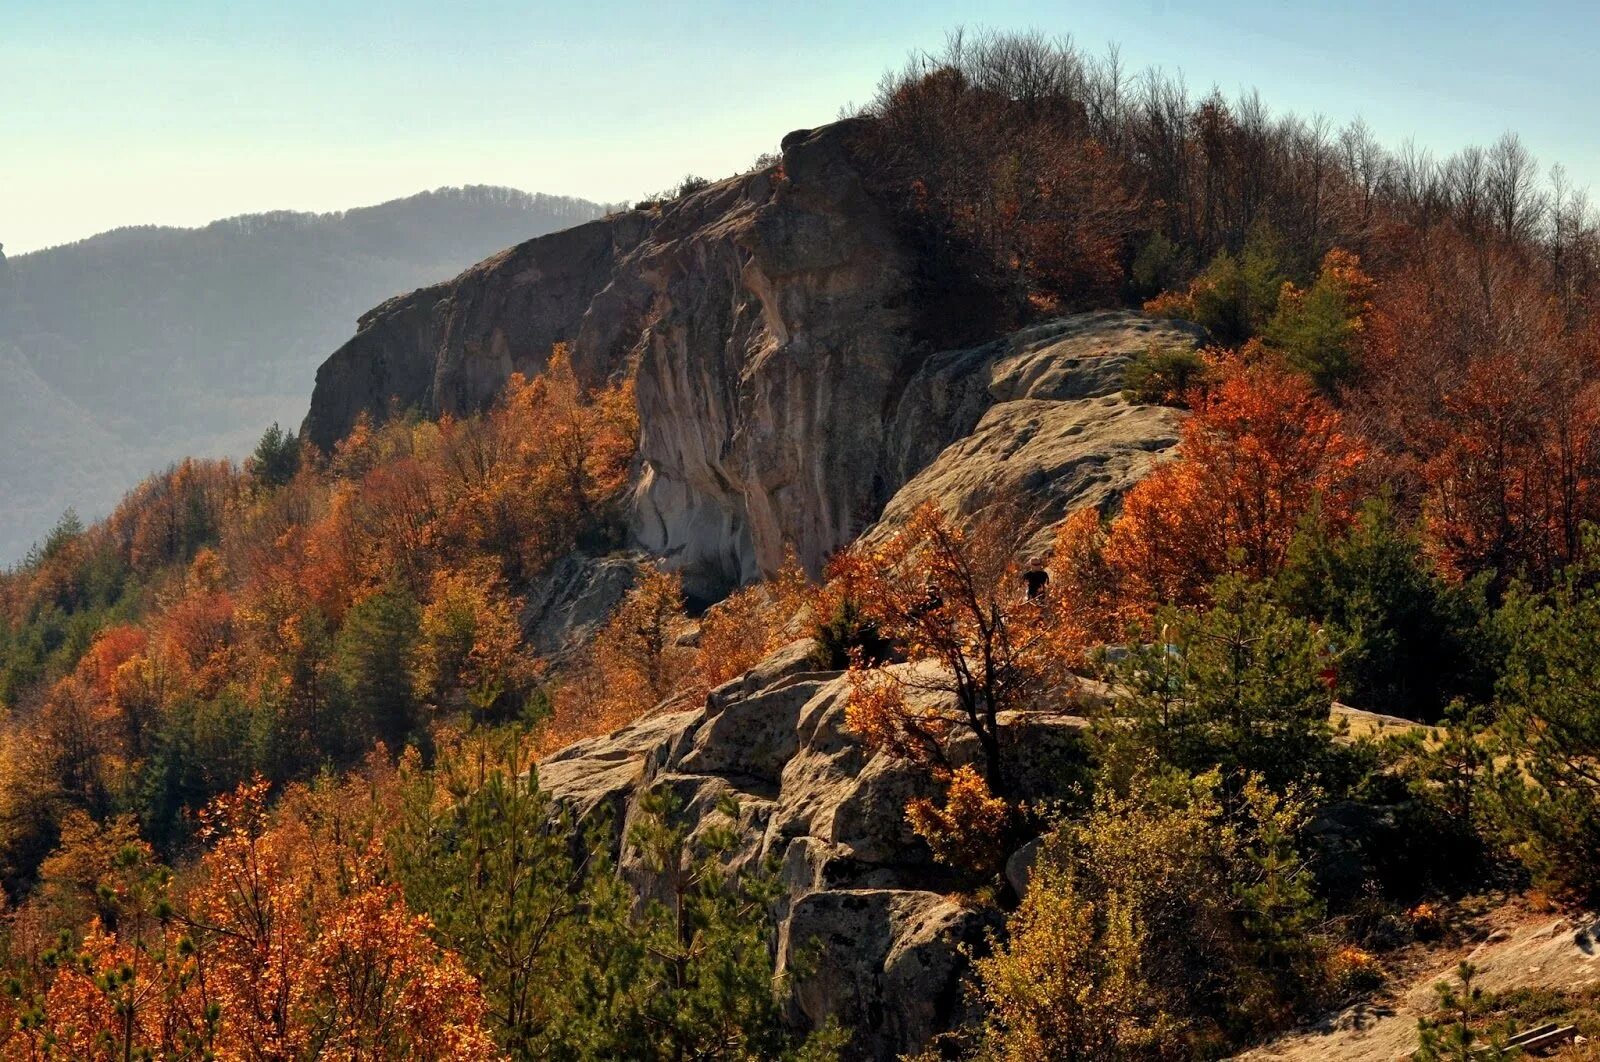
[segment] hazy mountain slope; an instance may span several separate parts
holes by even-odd
[[[597,217],[605,208],[582,200],[526,194],[503,188],[446,189],[334,215],[275,213],[227,219],[196,230],[147,227],[120,229],[65,246],[11,258],[0,271],[0,444],[0,565],[16,560],[68,505],[87,519],[102,514],[139,475],[185,455],[242,455],[271,421],[295,425],[304,413],[317,362],[350,332],[358,315],[379,300],[445,277],[505,246]]]
[[[0,344],[0,429],[0,481],[3,485],[0,523],[9,560],[26,548],[26,542],[12,528],[25,529],[40,538],[61,513],[63,498],[116,498],[140,475],[140,467],[113,435],[101,427],[94,416],[43,381],[14,349]]]

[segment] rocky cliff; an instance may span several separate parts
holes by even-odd
[[[395,404],[435,414],[482,408],[511,373],[541,369],[554,342],[568,343],[578,372],[591,382],[634,372],[641,427],[628,556],[566,558],[528,589],[524,624],[539,653],[558,656],[602,620],[633,579],[634,557],[654,556],[683,571],[689,593],[707,600],[779,566],[788,545],[814,573],[830,553],[863,535],[885,536],[928,500],[964,517],[1000,501],[1028,508],[1043,551],[1053,524],[1080,506],[1106,507],[1177,444],[1179,412],[1127,403],[1119,394],[1128,360],[1154,345],[1194,345],[1199,330],[1117,310],[1051,319],[981,345],[942,349],[922,325],[931,317],[913,259],[864,185],[855,153],[858,123],[847,122],[786,137],[781,165],[719,183],[661,208],[624,213],[510,249],[449,282],[384,304],[362,318],[360,332],[322,366],[305,435],[328,448],[364,413],[380,416]],[[738,863],[776,863],[786,890],[778,913],[781,964],[811,953],[820,963],[790,980],[788,998],[795,1020],[814,1024],[835,1016],[856,1035],[851,1057],[895,1058],[961,1018],[967,946],[981,946],[998,915],[947,895],[948,878],[904,821],[906,799],[930,793],[927,775],[865,750],[843,727],[844,678],[810,671],[807,643],[796,643],[688,711],[670,701],[619,732],[569,747],[540,765],[541,783],[579,815],[607,808],[620,867],[643,894],[659,886],[623,839],[646,791],[667,786],[696,830],[720,821],[728,797],[737,800]],[[1059,793],[1078,760],[1079,718],[1036,714],[1005,721],[1022,793]]]
[[[626,839],[646,793],[664,788],[675,794],[692,839],[708,828],[727,825],[728,800],[735,802],[739,844],[730,865],[775,864],[785,890],[778,907],[780,973],[794,968],[798,955],[807,958],[786,988],[793,1019],[812,1027],[833,1016],[853,1033],[850,1058],[892,1059],[917,1050],[964,1015],[963,980],[969,966],[965,948],[981,948],[1000,917],[993,905],[969,904],[943,890],[949,878],[905,822],[904,806],[911,797],[937,795],[926,772],[863,748],[843,725],[849,682],[841,673],[811,671],[809,640],[782,649],[744,676],[713,691],[702,709],[653,713],[613,734],[570,746],[539,766],[540,784],[579,817],[606,808],[621,871],[643,895],[661,886]],[[1002,719],[1003,736],[1023,794],[1060,793],[1082,762],[1083,719],[1070,715],[1016,714]],[[978,758],[976,741],[956,748],[956,760]]]
[[[1193,342],[1189,332],[1124,313],[1095,314],[1048,323],[980,347],[938,352],[918,325],[934,311],[917,282],[917,268],[885,211],[866,190],[856,156],[860,122],[850,121],[787,136],[780,165],[716,184],[666,206],[621,214],[519,245],[442,284],[385,303],[362,317],[358,334],[322,365],[304,432],[324,450],[345,434],[358,416],[413,406],[433,415],[482,408],[512,373],[540,370],[555,342],[569,343],[578,372],[591,382],[635,370],[641,426],[640,471],[631,509],[634,544],[683,571],[690,594],[706,600],[777,567],[789,545],[812,571],[886,512],[891,521],[931,496],[967,513],[1007,490],[1056,485],[1038,496],[1042,520],[1051,521],[1075,504],[1103,504],[1176,440],[1171,411],[1129,407],[1115,397],[1126,358],[1153,342]]]
[[[719,183],[666,206],[621,214],[513,248],[444,284],[384,304],[362,318],[358,334],[322,366],[304,431],[325,449],[349,430],[358,414],[415,406],[430,414],[476,409],[489,402],[510,372],[539,370],[555,341],[569,343],[578,372],[592,382],[634,368],[642,428],[633,528],[638,544],[683,569],[691,593],[710,598],[779,564],[787,542],[813,567],[867,525],[895,487],[878,475],[887,415],[913,367],[911,269],[883,213],[866,193],[852,159],[855,122],[786,137],[782,165]]]

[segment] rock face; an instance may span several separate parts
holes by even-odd
[[[359,333],[322,366],[303,432],[324,450],[348,432],[362,412],[381,418],[394,404],[434,415],[483,408],[511,373],[542,369],[553,342],[568,342],[579,375],[594,383],[636,365],[642,471],[635,495],[633,529],[638,544],[684,570],[690,595],[710,598],[779,565],[788,543],[813,567],[869,524],[893,488],[876,474],[888,409],[913,366],[907,261],[883,212],[866,194],[850,155],[858,122],[844,122],[786,137],[782,166],[721,182],[659,209],[624,213],[510,249],[444,284],[389,301],[361,318]]]
[[[815,1026],[833,1015],[855,1034],[850,1057],[890,1059],[914,1051],[963,1015],[964,945],[979,946],[1001,917],[995,909],[969,906],[945,894],[952,880],[905,823],[904,806],[909,797],[936,794],[926,774],[863,749],[843,727],[848,681],[840,674],[809,671],[812,643],[802,640],[773,655],[751,672],[711,692],[703,709],[650,715],[616,733],[568,747],[539,766],[541,785],[578,816],[608,808],[622,872],[643,895],[655,894],[660,885],[624,841],[644,794],[661,786],[674,791],[692,837],[725,820],[719,806],[728,796],[737,801],[738,848],[727,858],[734,867],[774,861],[786,888],[778,909],[778,962],[782,970],[803,954],[812,972],[789,983],[789,1005],[796,1021]],[[1058,791],[1062,777],[1083,763],[1078,737],[1086,723],[1077,717],[1029,715],[1007,719],[1005,736],[1023,792]],[[975,743],[957,753],[977,758]]]
[[[644,475],[636,496],[635,532],[642,547],[672,558],[704,593],[775,570],[788,543],[811,569],[864,528],[889,494],[876,468],[885,430],[884,413],[913,362],[910,265],[882,211],[867,195],[849,152],[855,123],[841,123],[815,132],[792,134],[785,141],[781,179],[762,177],[770,189],[759,200],[752,180],[732,208],[690,217],[697,200],[719,193],[717,185],[692,198],[658,227],[645,271],[655,286],[652,320],[639,363],[638,390]]]
[[[513,372],[534,373],[545,367],[553,343],[576,339],[587,313],[611,282],[620,260],[642,242],[653,228],[651,216],[635,212],[613,216],[526,242],[483,261],[450,281],[389,300],[359,318],[357,335],[329,357],[319,369],[303,435],[326,451],[351,430],[362,412],[381,419],[393,407],[418,409],[431,416],[477,411],[489,404]],[[596,341],[593,359],[581,363],[601,378],[610,367],[604,343]]]
[[[682,570],[690,597],[708,600],[779,566],[789,545],[812,572],[888,510],[890,524],[930,495],[967,514],[1005,489],[1040,489],[1041,518],[1055,520],[1070,506],[1105,503],[1175,441],[1173,412],[1125,406],[1115,396],[1127,358],[1155,341],[1193,343],[1192,333],[1122,312],[1082,315],[1031,328],[983,347],[932,353],[914,337],[929,308],[920,304],[915,265],[881,206],[865,191],[856,157],[859,121],[847,121],[786,137],[781,166],[724,181],[657,209],[628,212],[519,245],[442,284],[387,302],[362,317],[358,334],[323,364],[303,433],[326,450],[364,413],[380,418],[394,406],[455,414],[485,407],[511,373],[539,371],[555,342],[568,342],[579,374],[593,384],[633,366],[641,421],[640,467],[630,515],[634,544]]]
[[[525,603],[520,622],[528,644],[535,654],[547,660],[558,660],[579,646],[602,625],[636,580],[638,566],[644,558],[634,555],[595,557],[577,553],[561,559],[530,585],[524,595]]]
[[[1055,320],[1021,331],[984,347],[939,355],[924,365],[902,395],[889,445],[902,485],[887,504],[869,539],[890,534],[925,502],[936,501],[954,516],[966,518],[1000,501],[1024,505],[1038,531],[1032,548],[1042,554],[1048,547],[1052,527],[1073,510],[1090,506],[1105,509],[1176,446],[1181,414],[1168,408],[1130,404],[1120,397],[1123,376],[1131,360],[1154,345],[1194,347],[1203,335],[1197,327],[1152,319],[1125,311],[1103,311]]]
[[[555,343],[568,343],[576,372],[589,384],[633,372],[642,433],[629,513],[633,553],[606,558],[571,555],[527,587],[523,626],[535,652],[557,659],[593,631],[632,584],[641,554],[680,569],[688,596],[707,601],[780,566],[787,546],[816,574],[827,556],[863,534],[886,535],[930,499],[965,518],[1002,499],[1030,507],[1042,551],[1054,523],[1080,506],[1106,507],[1178,442],[1178,412],[1126,403],[1118,393],[1129,360],[1153,345],[1195,345],[1199,331],[1119,311],[1081,314],[1044,323],[980,346],[940,351],[928,345],[917,265],[860,176],[857,120],[785,137],[781,165],[717,183],[665,206],[620,214],[512,248],[444,284],[389,301],[361,318],[359,333],[322,365],[303,435],[326,450],[365,414],[379,418],[398,405],[434,415],[483,409],[512,373],[542,370]],[[664,705],[620,731],[565,748],[539,766],[543,786],[579,816],[606,810],[620,870],[643,897],[663,887],[625,839],[647,791],[671,789],[694,838],[723,822],[730,797],[737,805],[732,865],[781,867],[777,949],[795,1021],[816,1024],[835,1016],[855,1033],[852,1057],[889,1058],[919,1050],[932,1034],[962,1017],[966,946],[980,947],[1001,916],[950,896],[956,881],[909,829],[903,812],[909,798],[937,795],[927,774],[864,750],[844,727],[845,678],[811,670],[809,643],[796,643],[710,694],[703,709]],[[1025,714],[1001,721],[1018,797],[1060,794],[1082,762],[1080,718]],[[1025,889],[1025,855],[1017,858],[1015,890]],[[956,753],[977,760],[975,740]]]

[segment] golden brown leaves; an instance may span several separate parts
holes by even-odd
[[[888,670],[854,666],[848,674],[850,692],[845,714],[847,726],[869,747],[935,772],[944,772],[946,763],[945,746],[955,721],[939,708],[908,697],[904,681]]]
[[[794,621],[810,602],[812,590],[792,551],[786,555],[785,564],[772,579],[740,588],[706,611],[700,622],[695,665],[695,687],[706,692],[744,673],[770,653],[803,633]]]
[[[393,816],[393,772],[376,763],[368,777],[286,793],[278,812],[268,813],[266,783],[245,785],[201,814],[201,835],[211,846],[168,911],[164,877],[140,878],[150,855],[125,822],[106,829],[74,825],[65,847],[48,863],[51,883],[70,894],[96,896],[104,914],[118,916],[114,930],[99,912],[87,917],[83,944],[44,968],[39,1020],[0,1030],[5,1057],[19,1057],[51,1037],[75,1059],[214,1057],[220,1060],[323,1058],[487,1059],[495,1056],[479,988],[456,956],[437,947],[426,919],[411,913],[387,875],[380,838]],[[134,895],[139,882],[156,882],[153,894]],[[57,899],[56,919],[73,913]]]
[[[495,575],[442,569],[433,574],[428,601],[421,614],[421,640],[416,678],[419,695],[437,709],[471,708],[483,714],[526,692],[536,678],[534,662],[523,650],[516,604]]]
[[[1281,565],[1293,538],[1309,515],[1336,529],[1347,526],[1355,514],[1369,450],[1305,378],[1282,367],[1271,355],[1253,347],[1220,363],[1218,377],[1184,427],[1177,460],[1164,464],[1125,495],[1120,515],[1103,531],[1082,514],[1063,527],[1055,562],[1086,632],[1103,635],[1122,620],[1139,617],[1163,602],[1202,604],[1212,582],[1223,573],[1239,572],[1258,579],[1270,577]]]
[[[980,774],[971,765],[961,765],[950,776],[943,807],[926,798],[915,798],[907,804],[906,813],[913,830],[928,843],[937,861],[953,866],[984,872],[996,871],[1005,857],[1016,810],[1004,800],[995,797]]]
[[[684,693],[691,683],[696,650],[685,642],[691,627],[685,615],[681,578],[652,565],[641,568],[637,583],[584,650],[572,672],[557,692],[553,715],[542,736],[544,749],[552,750],[581,737],[607,732],[627,723],[664,700]]]
[[[984,776],[1004,796],[1007,782],[999,744],[999,717],[1002,712],[1040,707],[1045,694],[1061,691],[1073,681],[1066,667],[1079,652],[1076,627],[1059,622],[1056,592],[1029,598],[1025,581],[1027,524],[1018,514],[1003,511],[985,515],[971,532],[956,525],[930,503],[879,548],[849,550],[830,565],[830,578],[845,586],[867,620],[910,659],[932,661],[935,666],[913,669],[857,663],[873,673],[854,678],[849,713],[864,740],[894,755],[925,764],[947,764],[951,726],[934,722],[940,709],[976,737],[983,752]],[[936,707],[941,694],[947,707]]]

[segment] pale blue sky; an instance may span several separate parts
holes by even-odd
[[[1545,165],[1558,161],[1600,196],[1600,14],[1592,3],[1426,4],[1168,0],[836,3],[831,0],[547,3],[312,0],[0,0],[0,240],[12,254],[133,223],[200,224],[217,217],[276,208],[327,210],[370,203],[445,184],[492,183],[603,200],[635,199],[693,172],[715,177],[741,169],[790,129],[827,122],[843,104],[868,98],[880,74],[912,49],[937,47],[946,29],[959,23],[1070,34],[1091,50],[1118,41],[1129,66],[1181,70],[1193,90],[1258,87],[1275,109],[1365,118],[1391,147],[1409,135],[1441,152],[1517,129]]]

